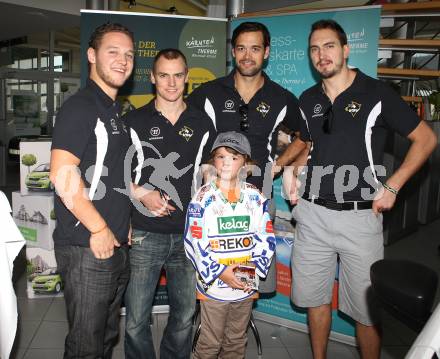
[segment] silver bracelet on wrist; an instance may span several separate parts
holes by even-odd
[[[395,195],[399,194],[398,193],[398,190],[389,186],[388,184],[384,183],[383,184],[383,188],[384,188]]]

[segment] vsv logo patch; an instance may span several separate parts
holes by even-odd
[[[217,218],[218,226],[218,230],[220,234],[231,233],[249,232],[250,216],[230,216],[228,217],[221,217]]]
[[[199,204],[195,204],[191,203],[188,208],[188,213],[189,217],[197,218],[201,218],[203,217],[204,209]]]

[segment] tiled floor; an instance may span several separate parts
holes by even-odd
[[[62,358],[64,337],[67,331],[64,298],[32,299],[26,299],[26,279],[22,273],[16,281],[16,290],[18,298],[19,312],[19,328],[12,358],[43,359]],[[303,359],[312,358],[308,338],[306,334],[257,320],[257,326],[259,330],[262,342],[263,352],[262,358],[281,359],[288,358]],[[440,272],[440,258],[437,254],[438,236],[440,229],[440,221],[424,226],[417,232],[386,248],[386,258],[407,258],[424,263]],[[415,338],[417,334],[384,312],[384,338],[382,354],[382,359],[402,359]],[[335,342],[330,342],[328,352],[328,359],[337,359],[360,358],[356,348]],[[153,328],[156,346],[166,322],[166,314],[155,314]],[[249,331],[249,341],[246,358],[258,358],[254,336]],[[114,351],[113,358],[124,358],[122,340],[120,340]],[[121,325],[121,334],[124,329],[124,322],[122,316]]]
[[[42,359],[62,358],[64,339],[68,328],[63,298],[33,299],[26,299],[26,280],[23,269],[24,265],[23,255],[16,262],[16,269],[14,279],[18,298],[19,316],[19,326],[16,340],[11,358]],[[262,342],[263,352],[262,358],[279,359],[289,358],[302,359],[312,358],[308,337],[306,334],[257,320],[256,323],[259,330]],[[440,273],[440,258],[437,253],[437,247],[439,243],[440,220],[422,227],[417,232],[386,248],[386,258],[406,258],[426,264]],[[383,359],[402,359],[417,335],[385,313],[384,318],[384,338],[382,354]],[[356,348],[335,342],[330,342],[328,352],[328,359],[337,359],[360,358]],[[153,329],[156,347],[166,321],[166,315],[157,313],[154,317]],[[255,340],[250,331],[246,358],[258,358]],[[113,358],[124,358],[123,340],[119,340],[114,352]],[[122,316],[120,333],[124,333],[124,321]]]

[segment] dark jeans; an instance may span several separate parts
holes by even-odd
[[[118,338],[119,326],[119,312],[122,299],[129,277],[129,269],[128,247],[123,247],[116,249],[114,255],[107,259],[96,259],[89,248],[74,246],[57,246],[55,250],[57,264],[64,283],[64,290],[69,326],[69,330],[65,342],[64,358],[111,358],[113,347]]]
[[[130,258],[131,274],[124,301],[126,308],[125,354],[127,359],[155,359],[155,353],[150,325],[151,312],[157,284],[159,279],[162,267],[166,269],[168,298],[170,309],[168,320],[162,339],[160,347],[160,359],[189,359],[191,351],[192,318],[195,310],[195,294],[196,290],[195,271],[192,265],[185,255],[183,237],[179,234],[163,234],[134,230],[132,246],[130,250]]]

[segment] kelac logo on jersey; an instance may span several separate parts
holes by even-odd
[[[250,216],[230,216],[228,217],[221,217],[217,219],[218,225],[218,229],[220,234],[229,233],[233,233],[248,232],[249,230]]]

